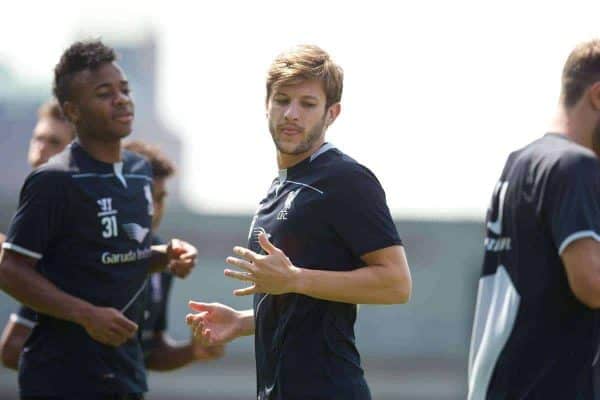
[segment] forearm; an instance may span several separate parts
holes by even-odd
[[[255,324],[254,313],[253,309],[246,309],[248,310],[239,311],[240,320],[239,321],[239,336],[247,336],[255,334]]]
[[[389,304],[406,303],[410,295],[410,280],[406,278],[389,266],[372,265],[350,271],[334,271],[299,268],[296,279],[294,291],[301,294],[325,300],[356,304]]]
[[[150,354],[146,361],[146,365],[148,369],[158,371],[168,371],[180,368],[189,364],[195,361],[193,346],[191,341],[181,342],[177,342],[169,338],[165,338],[158,346],[152,349]]]
[[[15,322],[11,318],[8,322],[4,330],[0,339],[0,358],[4,367],[17,370],[18,366],[18,362],[26,339],[32,330],[30,328]]]
[[[61,290],[35,270],[34,266],[17,262],[18,256],[3,254],[0,264],[0,288],[18,301],[40,313],[50,315],[56,318],[70,321],[81,324],[91,306],[90,304]]]
[[[0,350],[0,358],[4,367],[14,370],[18,370],[18,362],[22,351],[22,347],[20,347],[15,343],[7,343],[6,345],[2,345],[2,347]]]

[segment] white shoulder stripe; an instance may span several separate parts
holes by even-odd
[[[152,180],[153,179],[145,175],[137,174],[125,174],[123,175],[127,178],[142,179],[144,179],[151,182]]]
[[[32,321],[17,314],[13,313],[10,316],[10,321],[27,327],[31,329],[35,328],[36,322]]]
[[[42,254],[29,250],[15,244],[7,242],[2,243],[2,248],[5,249],[13,251],[18,253],[38,260],[42,258]]]
[[[109,178],[114,176],[114,174],[112,173],[99,174],[95,173],[83,173],[79,174],[76,174],[72,175],[72,178],[86,178],[90,177]]]
[[[310,185],[304,183],[288,180],[287,180],[283,183],[287,182],[302,186],[309,188],[317,192],[322,195],[324,194],[324,192]]]
[[[600,236],[595,232],[591,230],[582,231],[576,232],[572,234],[565,238],[559,247],[558,255],[561,255],[568,245],[577,240],[584,238],[592,238],[595,240],[600,242]]]

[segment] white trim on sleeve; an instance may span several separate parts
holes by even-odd
[[[561,255],[568,245],[575,241],[580,239],[589,237],[595,240],[600,242],[600,236],[595,232],[591,230],[582,231],[576,232],[572,234],[565,238],[559,247],[558,255]]]
[[[10,321],[27,327],[31,329],[35,328],[36,322],[30,320],[19,315],[13,312],[10,316]]]
[[[42,258],[42,254],[32,251],[17,245],[13,243],[5,242],[1,245],[3,249],[7,249],[21,254],[38,260]]]

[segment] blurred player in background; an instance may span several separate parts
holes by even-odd
[[[482,275],[480,279],[469,360],[469,400],[600,399],[599,337],[600,333],[600,258],[600,150],[600,41],[596,40],[579,45],[572,51],[563,69],[560,108],[554,124],[546,135],[521,149],[510,154],[495,189],[487,217],[487,233]]]
[[[325,131],[339,116],[343,81],[342,71],[323,50],[315,46],[299,46],[277,57],[268,72],[266,104],[269,127],[277,152],[279,175],[260,204],[251,224],[247,248],[234,247],[235,257],[229,257],[226,262],[240,270],[224,270],[227,276],[248,282],[250,286],[235,291],[236,295],[254,295],[254,308],[239,312],[221,304],[191,303],[191,308],[199,313],[188,315],[187,321],[207,343],[222,343],[243,335],[254,334],[257,375],[257,396],[259,400],[349,400],[366,400],[371,398],[355,343],[354,327],[358,303],[391,304],[408,302],[411,291],[411,278],[403,247],[387,206],[383,189],[372,172],[325,141]]]
[[[26,342],[19,364],[19,384],[21,399],[56,399],[69,400],[142,399],[147,387],[143,356],[137,335],[138,325],[144,310],[143,295],[149,273],[168,266],[175,274],[186,276],[195,263],[197,250],[188,243],[173,238],[167,246],[151,246],[151,234],[153,209],[151,167],[144,158],[121,148],[121,139],[130,134],[134,117],[134,106],[125,74],[116,62],[114,50],[99,41],[75,42],[63,54],[55,69],[54,92],[66,117],[76,127],[77,139],[62,152],[28,176],[21,191],[18,210],[11,223],[0,259],[0,287],[11,296],[36,311],[37,322]]]
[[[45,163],[53,156],[63,151],[66,146],[75,139],[76,134],[74,126],[65,117],[57,101],[53,99],[41,105],[38,111],[38,120],[33,132],[28,152],[28,162],[32,168],[36,168]]]
[[[140,338],[144,355],[146,367],[151,370],[164,371],[176,369],[190,364],[197,361],[206,361],[220,358],[224,353],[224,346],[206,346],[198,339],[193,339],[183,342],[177,342],[167,334],[167,310],[173,275],[170,271],[151,273],[146,290],[146,307],[143,320],[140,324]],[[164,214],[167,193],[166,182],[175,172],[175,166],[157,147],[140,141],[134,141],[124,144],[123,148],[144,156],[150,163],[153,175],[153,195],[154,213],[152,220],[153,244],[163,244],[162,240],[156,234]]]
[[[36,168],[45,163],[53,156],[63,151],[68,144],[74,140],[76,134],[75,128],[65,117],[57,101],[53,99],[43,104],[38,110],[38,120],[34,128],[28,151],[28,162],[32,168]],[[18,361],[24,343],[35,323],[35,312],[29,308],[20,306],[17,312],[11,315],[0,338],[0,358],[3,365],[9,368],[17,369]],[[0,246],[6,237],[0,233]]]

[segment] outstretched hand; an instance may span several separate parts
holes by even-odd
[[[228,269],[224,269],[224,274],[229,277],[243,281],[251,282],[251,285],[245,288],[235,290],[233,293],[238,296],[243,296],[258,293],[280,294],[294,292],[296,289],[297,279],[301,270],[293,265],[285,253],[270,242],[266,234],[261,233],[258,238],[260,246],[268,254],[264,255],[258,254],[246,248],[236,246],[233,250],[234,254],[239,257],[227,257],[226,262],[230,265],[236,267],[243,271],[239,271]]]
[[[204,346],[212,346],[225,344],[233,340],[242,335],[240,324],[240,313],[232,308],[219,303],[205,303],[190,301],[189,308],[199,313],[191,313],[186,316],[186,322],[190,327],[195,338]]]

